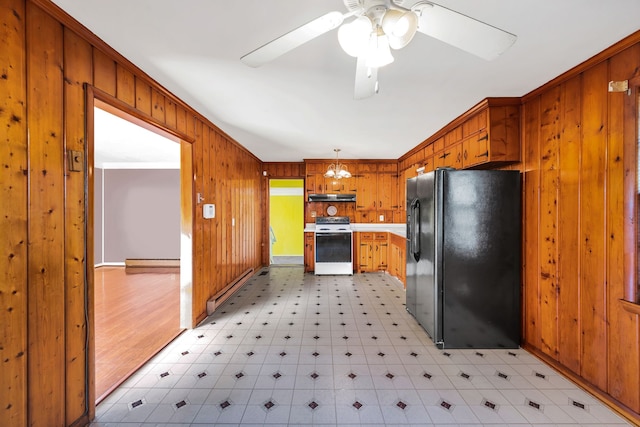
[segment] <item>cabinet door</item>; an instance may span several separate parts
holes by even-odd
[[[397,174],[393,173],[379,173],[377,177],[377,187],[376,191],[377,195],[377,202],[374,202],[374,207],[378,210],[392,210],[398,208]]]
[[[388,268],[388,242],[376,242],[375,245],[374,260],[375,258],[374,264],[375,270],[380,271],[386,271]]]
[[[314,271],[315,267],[314,246],[314,233],[306,232],[305,235],[304,260],[305,268],[305,272],[310,272]]]
[[[376,196],[377,182],[375,173],[367,172],[357,174],[356,181],[357,194],[356,199],[356,210],[375,210]]]
[[[373,264],[374,270],[381,271],[379,270],[386,271],[388,267],[388,233],[374,233],[374,252],[373,254],[374,260]]]
[[[371,233],[358,233],[358,243],[359,241],[358,250],[358,271],[363,272],[369,272],[373,270],[373,239]]]
[[[457,169],[462,169],[462,143],[458,143],[450,147],[445,148],[443,151],[435,154],[434,164],[434,168],[443,167],[451,167]]]
[[[488,143],[488,132],[485,130],[464,140],[463,145],[463,167],[469,167],[487,162],[489,158]]]

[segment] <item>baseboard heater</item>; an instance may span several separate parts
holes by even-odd
[[[125,271],[127,274],[138,273],[180,273],[180,259],[125,259]]]
[[[249,280],[254,270],[253,268],[250,268],[245,271],[234,281],[229,284],[223,289],[207,301],[207,315],[210,315],[221,305],[239,289]]]

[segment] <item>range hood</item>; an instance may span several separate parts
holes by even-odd
[[[311,202],[356,202],[356,194],[309,194],[308,199]]]

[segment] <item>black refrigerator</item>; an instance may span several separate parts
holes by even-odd
[[[501,171],[439,169],[407,180],[407,225],[406,308],[426,331],[439,348],[516,348],[520,346],[521,317],[520,302],[521,246],[521,183],[519,171]]]

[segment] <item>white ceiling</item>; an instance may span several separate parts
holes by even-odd
[[[395,62],[379,71],[380,94],[363,100],[353,100],[355,59],[346,55],[339,46],[336,31],[329,32],[260,68],[250,68],[239,62],[240,57],[280,35],[329,11],[347,12],[342,0],[231,0],[52,0],[165,87],[209,119],[263,161],[301,161],[305,158],[331,158],[335,147],[342,148],[340,158],[398,158],[458,116],[486,97],[522,96],[589,58],[640,28],[640,0],[438,0],[439,4],[518,35],[514,45],[496,60],[488,62],[419,33],[408,46],[394,53]]]

